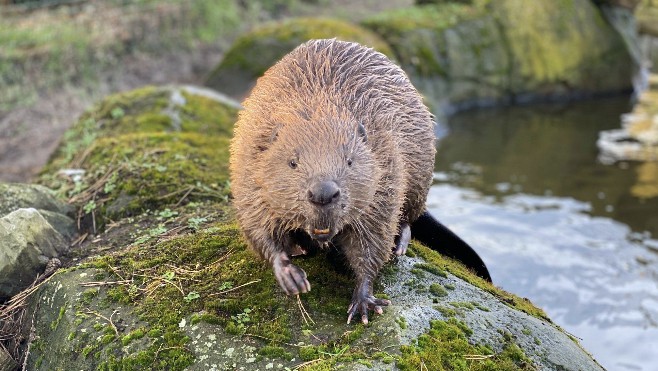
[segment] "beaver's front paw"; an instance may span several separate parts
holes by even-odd
[[[296,295],[300,293],[305,293],[310,291],[311,287],[304,270],[293,264],[291,262],[287,257],[280,256],[273,261],[273,269],[276,279],[280,286],[287,295]]]
[[[368,312],[373,311],[378,314],[383,314],[383,306],[387,306],[391,304],[390,300],[375,298],[369,291],[371,290],[359,290],[358,287],[353,296],[352,301],[347,311],[348,315],[347,323],[349,324],[353,316],[358,312],[361,314],[361,319],[362,323],[367,324],[368,322]]]

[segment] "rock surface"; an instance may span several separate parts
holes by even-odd
[[[321,18],[295,18],[275,23],[267,24],[241,36],[236,40],[221,62],[210,74],[205,85],[235,97],[241,99],[250,91],[256,80],[271,66],[297,46],[310,39],[325,38],[337,38],[341,40],[358,42],[373,48],[387,55],[392,55],[390,47],[375,34],[368,30],[348,22],[333,19]]]
[[[642,0],[640,4],[637,8],[635,12],[639,27],[638,31],[642,34],[650,35],[654,37],[658,37],[658,2],[655,0]]]
[[[449,114],[459,109],[477,106],[586,96],[631,90],[635,64],[624,39],[603,17],[599,9],[589,0],[569,0],[562,2],[529,2],[522,0],[447,2],[404,8],[373,15],[361,23],[390,46],[380,50],[397,61],[410,76],[417,88],[423,93],[437,115]],[[319,21],[309,19],[303,22],[276,24],[248,34],[238,39],[208,82],[211,87],[241,97],[244,90],[234,90],[234,86],[248,86],[281,56],[306,39],[343,35],[334,29],[327,33],[316,31],[322,27]],[[373,42],[357,38],[345,38],[372,46]]]
[[[45,187],[38,185],[10,183],[0,183],[0,257],[0,300],[13,296],[30,285],[37,276],[42,273],[49,259],[59,257],[68,250],[68,243],[76,233],[75,222],[70,217],[74,208],[57,199],[51,190]]]
[[[504,0],[500,1],[474,1],[474,5],[446,4],[413,8],[376,15],[364,22],[366,26],[382,36],[393,48],[399,61],[420,90],[424,92],[432,105],[448,113],[455,108],[510,102],[521,102],[538,99],[552,99],[630,90],[633,64],[622,39],[602,17],[598,9],[588,0],[571,0],[563,2],[529,2],[521,0]]]
[[[30,285],[39,273],[43,272],[49,260],[60,256],[68,250],[68,241],[48,223],[46,219],[34,208],[23,208],[12,212],[0,219],[0,262],[0,300],[6,299],[16,294]]]
[[[71,194],[77,206],[95,214],[96,226],[105,225],[105,230],[83,244],[81,255],[93,256],[51,277],[30,299],[28,318],[35,318],[35,333],[27,361],[28,369],[137,369],[202,370],[225,369],[256,370],[300,367],[304,369],[417,369],[532,370],[536,369],[597,370],[601,367],[573,340],[526,300],[513,296],[479,279],[460,264],[413,243],[408,254],[386,265],[374,292],[393,301],[382,316],[374,316],[368,326],[344,323],[354,279],[334,267],[323,253],[295,260],[308,274],[314,289],[296,299],[282,294],[270,269],[248,250],[234,221],[226,191],[228,153],[226,149],[235,116],[209,113],[234,112],[225,102],[175,87],[147,88],[110,97],[79,120],[48,169],[84,168],[83,178],[67,183],[46,174],[41,180],[63,194]],[[172,99],[180,103],[172,110],[179,113],[180,126],[158,114],[171,105]],[[79,142],[91,126],[104,133],[87,142]],[[127,200],[129,212],[112,209],[121,200]],[[67,153],[70,143],[77,143],[75,153]],[[82,227],[92,230],[93,222]]]

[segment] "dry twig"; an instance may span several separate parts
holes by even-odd
[[[302,317],[304,321],[307,326],[311,324],[316,325],[314,321],[303,305],[303,303],[302,303],[299,295],[296,296],[298,306],[302,315]]]
[[[87,314],[92,314],[107,321],[110,324],[114,331],[118,340],[119,336],[120,338],[118,330],[114,323],[113,324],[112,318],[117,312],[117,310],[113,311],[109,318],[95,311],[93,311],[87,308],[88,309],[84,312]]]
[[[238,289],[252,284],[257,283],[261,281],[259,278],[258,280],[254,280],[249,282],[220,292],[210,294],[207,296],[215,296],[224,294]]]

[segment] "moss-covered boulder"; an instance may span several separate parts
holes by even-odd
[[[228,51],[222,61],[211,73],[207,79],[205,85],[238,98],[244,97],[251,89],[257,78],[261,76],[267,69],[297,46],[310,39],[329,38],[335,38],[346,41],[354,41],[373,48],[387,55],[392,55],[390,47],[374,33],[359,26],[340,20],[325,18],[295,18],[264,25],[239,37]]]
[[[29,370],[71,369],[130,370],[146,369],[189,370],[233,369],[246,370],[297,368],[311,370],[349,369],[518,370],[551,369],[602,369],[594,360],[532,304],[484,282],[461,265],[414,243],[407,254],[385,266],[375,287],[376,295],[388,297],[394,303],[380,316],[374,316],[369,325],[345,323],[354,278],[336,269],[323,253],[295,260],[308,274],[314,290],[298,297],[288,297],[281,292],[269,267],[248,250],[233,217],[229,199],[212,185],[225,181],[230,120],[207,122],[205,110],[221,112],[227,104],[176,88],[148,88],[111,97],[89,112],[74,128],[48,169],[73,168],[84,170],[83,180],[60,185],[63,195],[79,187],[72,197],[84,215],[89,203],[74,198],[80,194],[94,194],[96,220],[106,220],[101,232],[83,242],[76,260],[49,278],[28,301],[29,313],[3,312],[4,318],[34,318],[34,333],[20,332],[11,340],[20,343],[32,338],[26,363]],[[156,113],[163,108],[156,96],[173,97],[177,92],[197,107],[189,111],[189,131],[160,125]],[[98,135],[69,155],[64,150],[89,128],[92,118]],[[145,177],[143,162],[168,167],[177,177]],[[175,198],[157,197],[160,190],[176,179],[185,184]],[[129,196],[128,211],[103,206]],[[123,184],[140,184],[156,196],[149,196]],[[108,189],[109,169],[123,169]],[[135,123],[143,113],[150,117],[140,124]],[[186,166],[172,164],[183,158]],[[44,182],[54,181],[46,172]]]
[[[511,0],[477,0],[470,4],[447,3],[414,7],[382,13],[365,20],[363,24],[384,38],[393,49],[398,60],[420,90],[425,93],[431,105],[449,114],[451,108],[468,107],[474,105],[556,98],[630,90],[634,65],[621,37],[603,18],[599,10],[588,0],[537,1]]]
[[[94,231],[109,221],[151,210],[163,209],[189,202],[216,199],[226,200],[229,194],[227,169],[229,138],[240,107],[238,103],[210,90],[193,87],[146,87],[131,92],[110,96],[82,116],[77,124],[65,134],[64,141],[43,172],[42,181],[79,208],[78,216],[85,228]]]
[[[646,34],[654,37],[658,37],[658,1],[654,0],[642,0],[637,8],[635,13],[638,22],[639,32],[642,34]]]

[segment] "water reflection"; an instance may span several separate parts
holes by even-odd
[[[551,195],[572,197],[590,203],[592,214],[612,217],[629,225],[635,231],[650,231],[654,236],[658,236],[658,168],[655,164],[639,165],[632,163],[621,163],[614,165],[603,165],[597,160],[598,152],[595,144],[599,131],[620,127],[620,114],[630,110],[627,98],[580,103],[573,105],[549,105],[522,107],[497,110],[484,110],[461,114],[450,119],[448,136],[439,143],[437,157],[437,171],[445,172],[453,183],[480,190],[485,194],[502,195],[518,192],[539,195]]]
[[[612,370],[653,370],[658,363],[658,240],[658,198],[650,193],[656,185],[653,169],[631,164],[608,166],[598,163],[595,143],[598,131],[619,126],[619,113],[629,110],[625,100],[607,100],[564,107],[550,106],[491,110],[462,114],[449,121],[450,134],[439,142],[437,157],[437,184],[431,189],[428,204],[430,210],[476,248],[488,264],[495,283],[507,290],[528,298],[544,309],[555,322],[582,339],[582,343],[605,368]]]

